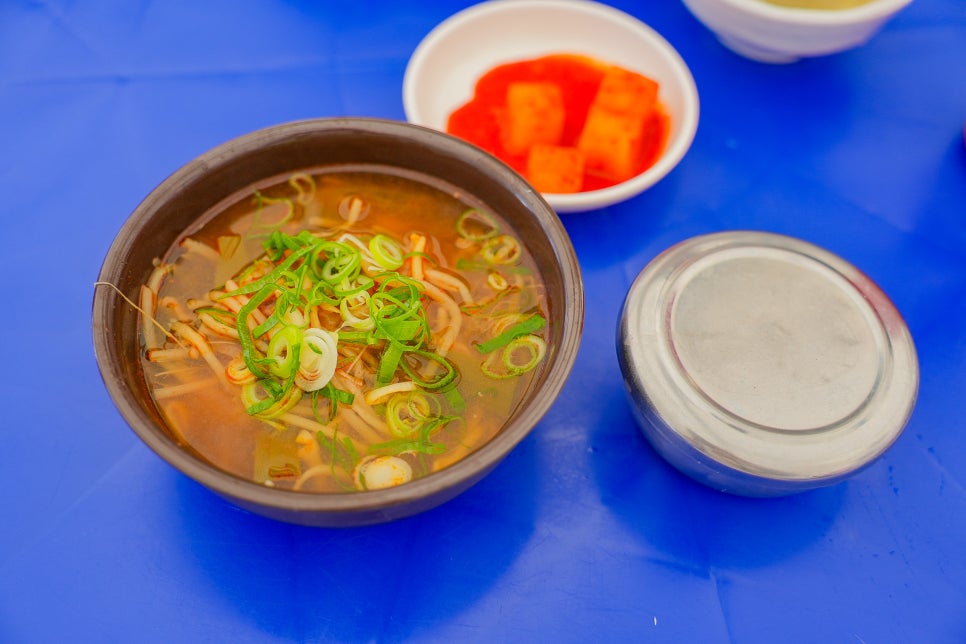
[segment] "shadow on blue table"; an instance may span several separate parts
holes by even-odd
[[[533,533],[534,494],[519,494],[519,485],[533,485],[535,481],[520,480],[535,475],[533,442],[523,441],[504,462],[514,461],[512,477],[499,476],[500,467],[462,495],[426,513],[386,524],[344,529],[311,528],[281,523],[239,510],[185,477],[178,476],[179,517],[192,549],[183,553],[189,567],[200,568],[198,576],[211,582],[212,594],[219,595],[237,611],[239,621],[249,620],[255,628],[285,639],[340,641],[404,640],[460,613],[487,593],[516,558]]]
[[[706,576],[711,568],[737,570],[757,569],[788,559],[820,542],[836,521],[846,487],[842,484],[785,497],[769,498],[748,498],[713,490],[678,472],[655,452],[640,433],[628,407],[614,402],[613,408],[617,410],[608,430],[594,431],[590,438],[598,457],[595,473],[602,502],[612,514],[633,530],[643,547],[657,563],[690,570],[695,575]],[[617,441],[605,431],[627,433],[626,440]]]

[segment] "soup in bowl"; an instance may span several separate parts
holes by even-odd
[[[93,321],[95,350],[104,381],[121,414],[145,443],[176,468],[241,507],[280,520],[309,525],[344,526],[385,521],[428,509],[460,493],[490,471],[541,419],[565,382],[574,361],[582,325],[583,297],[579,268],[566,232],[548,204],[507,166],[472,146],[438,132],[398,122],[369,119],[320,119],[275,126],[228,142],[181,168],[147,197],[126,222],[109,251],[95,291]]]

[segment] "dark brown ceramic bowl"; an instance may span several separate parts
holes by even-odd
[[[141,368],[137,312],[111,288],[97,287],[93,301],[93,337],[97,361],[106,387],[126,422],[150,448],[181,472],[240,507],[281,521],[314,526],[348,526],[383,522],[427,510],[461,493],[491,471],[540,421],[560,391],[574,363],[582,329],[584,301],[579,267],[569,237],[553,209],[525,181],[501,162],[474,147],[437,131],[400,122],[353,118],[302,120],[265,129],[229,141],[188,163],[157,187],[135,210],[116,237],[104,261],[99,280],[113,284],[133,299],[153,268],[152,260],[163,255],[198,217],[225,198],[259,180],[310,167],[356,163],[371,163],[393,166],[439,178],[486,203],[514,226],[522,239],[526,240],[543,273],[551,318],[548,361],[523,404],[488,444],[446,469],[395,488],[339,494],[316,494],[269,488],[229,474],[177,446],[145,386]]]

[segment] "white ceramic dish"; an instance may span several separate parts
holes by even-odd
[[[850,9],[830,10],[792,8],[770,4],[760,0],[683,0],[684,4],[693,15],[716,35],[723,45],[742,56],[762,62],[775,63],[790,63],[804,58],[833,54],[863,45],[874,35],[899,11],[909,4],[912,0],[876,0]]]
[[[659,97],[671,116],[671,128],[665,150],[658,162],[640,175],[610,188],[571,194],[543,194],[547,201],[559,212],[587,211],[617,203],[639,194],[667,175],[685,155],[695,135],[699,113],[698,93],[690,70],[675,49],[657,32],[632,16],[611,7],[587,0],[492,0],[471,7],[453,15],[433,29],[416,48],[406,69],[403,86],[403,99],[406,117],[412,123],[444,131],[449,113],[472,98],[475,84],[481,75],[496,65],[553,53],[582,54],[647,75],[660,84]]]

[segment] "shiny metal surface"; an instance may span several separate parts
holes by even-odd
[[[918,363],[913,341],[899,313],[878,287],[845,260],[804,241],[770,233],[739,231],[700,236],[680,243],[661,254],[642,271],[629,291],[621,319],[618,346],[625,383],[645,435],[666,459],[692,477],[715,488],[743,495],[765,496],[795,492],[837,482],[872,462],[892,444],[904,427],[915,403],[918,386]]]

